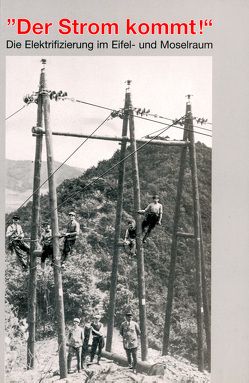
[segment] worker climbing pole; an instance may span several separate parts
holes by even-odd
[[[141,357],[144,362],[147,358],[148,347],[146,317],[146,300],[144,262],[144,253],[142,241],[142,234],[140,196],[139,174],[137,152],[147,144],[181,146],[180,166],[176,201],[171,252],[171,257],[163,345],[163,354],[167,354],[169,349],[169,340],[174,288],[177,251],[177,236],[194,238],[195,244],[196,285],[197,297],[198,368],[202,371],[204,367],[203,336],[203,318],[205,326],[209,363],[210,363],[210,327],[209,308],[205,275],[205,266],[198,187],[196,155],[193,126],[193,118],[189,98],[186,107],[183,141],[154,140],[163,132],[148,140],[136,140],[134,122],[134,109],[132,105],[130,87],[131,80],[127,80],[124,109],[117,111],[112,111],[111,116],[118,116],[123,119],[122,138],[110,137],[92,136],[98,128],[87,138],[121,141],[120,161],[112,167],[119,166],[118,187],[118,194],[115,229],[114,247],[108,316],[107,339],[106,351],[111,351],[114,325],[119,257],[119,245],[120,241],[125,171],[125,160],[130,157],[132,162],[132,174],[134,198],[134,216],[136,223],[136,250],[138,285],[139,313],[141,333]],[[31,239],[30,273],[29,290],[29,332],[27,356],[27,368],[33,368],[35,359],[36,298],[37,282],[37,264],[36,253],[39,230],[40,208],[40,182],[42,143],[42,137],[44,133],[46,140],[50,207],[53,244],[55,292],[57,315],[58,342],[60,373],[60,378],[65,378],[67,374],[63,293],[61,269],[61,258],[59,248],[59,235],[56,188],[54,177],[54,169],[52,139],[52,132],[50,126],[50,100],[55,92],[50,92],[47,88],[45,69],[46,60],[42,60],[44,66],[41,71],[39,91],[37,95],[38,110],[37,115],[37,126],[32,130],[36,137],[36,147],[33,192]],[[192,179],[193,203],[193,221],[194,233],[179,233],[180,208],[187,151],[189,149],[190,164]],[[126,156],[126,147],[128,140],[130,144],[130,153]],[[58,135],[76,136],[70,133],[65,134],[53,132]],[[130,137],[126,137],[129,125]],[[137,142],[143,144],[137,149]],[[168,127],[174,126],[180,119]],[[108,116],[100,126],[106,121]],[[84,144],[82,143],[77,150]]]
[[[134,215],[136,222],[136,244],[137,266],[138,282],[139,304],[140,330],[141,328],[141,356],[143,361],[147,360],[148,352],[147,325],[146,322],[146,308],[145,285],[144,260],[144,253],[142,243],[142,222],[139,212],[141,210],[140,195],[140,189],[139,176],[138,163],[136,141],[135,136],[135,132],[133,110],[131,99],[130,90],[129,92],[129,126],[130,130],[131,150],[133,154],[131,158],[132,160],[132,174],[133,180],[134,202]],[[130,85],[130,81],[128,81],[128,86]]]
[[[125,167],[125,163],[124,159],[126,154],[128,119],[128,111],[129,101],[128,94],[126,91],[125,99],[123,119],[122,136],[121,148],[120,153],[120,161],[118,171],[118,183],[117,196],[118,194],[116,213],[115,229],[114,246],[111,279],[110,294],[110,298],[108,314],[107,335],[106,350],[110,352],[112,347],[112,343],[114,323],[116,300],[117,277],[118,275],[119,251],[119,242],[121,231],[121,225],[123,202],[123,191],[124,187]]]
[[[121,146],[119,170],[118,189],[118,197],[115,228],[114,251],[112,269],[109,308],[107,338],[107,351],[111,351],[115,312],[116,290],[118,270],[119,244],[121,228],[121,220],[123,200],[124,176],[124,163],[127,138],[127,127],[129,122],[132,157],[133,178],[134,198],[134,215],[136,218],[136,225],[137,229],[136,244],[137,263],[138,275],[139,303],[139,309],[141,333],[141,348],[142,360],[146,360],[148,347],[147,335],[146,318],[145,295],[144,260],[142,244],[141,219],[138,213],[140,209],[140,192],[138,166],[134,124],[133,109],[131,101],[130,86],[131,81],[128,80],[125,98],[125,104],[123,116],[123,121],[122,142]]]

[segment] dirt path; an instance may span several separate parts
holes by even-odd
[[[103,358],[100,365],[94,364],[88,366],[86,370],[79,373],[76,370],[76,359],[74,358],[72,362],[72,368],[75,372],[68,375],[67,379],[60,379],[59,375],[58,356],[57,348],[58,350],[57,340],[54,338],[37,342],[36,349],[36,366],[34,370],[26,371],[26,351],[25,346],[22,352],[22,356],[20,359],[19,365],[15,365],[14,369],[6,377],[6,383],[41,383],[45,382],[50,383],[101,383],[105,382],[114,383],[127,383],[131,382],[146,383],[210,383],[210,375],[207,373],[200,373],[194,365],[192,365],[187,361],[180,358],[175,358],[171,356],[162,357],[158,351],[149,349],[149,362],[154,363],[162,362],[166,366],[164,376],[148,376],[141,374],[135,374],[127,368],[122,367],[117,365],[111,361]],[[122,341],[117,331],[114,332],[113,352],[117,352],[121,355],[125,355],[122,345]]]

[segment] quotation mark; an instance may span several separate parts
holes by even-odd
[[[211,20],[207,20],[207,18],[204,22],[204,26],[212,26],[212,18]]]
[[[204,20],[200,20],[200,34],[203,34],[203,27],[211,27],[213,26],[213,22],[212,19],[206,19]]]
[[[15,26],[16,19],[12,19],[14,18],[10,19],[10,17],[7,21],[7,25],[13,26],[14,24]]]

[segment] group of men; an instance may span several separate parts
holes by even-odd
[[[16,254],[23,269],[27,270],[27,259],[30,252],[30,248],[24,240],[24,234],[20,222],[20,217],[17,215],[13,215],[12,222],[7,228],[6,236],[9,241],[9,249]],[[159,201],[159,196],[157,195],[152,196],[153,201],[143,210],[139,210],[138,213],[144,215],[144,218],[142,222],[143,243],[145,243],[152,230],[157,225],[161,225],[163,210],[162,204]],[[75,217],[75,212],[71,211],[69,214],[69,221],[67,225],[65,234],[60,235],[60,237],[64,237],[64,241],[61,259],[62,268],[64,268],[64,264],[67,259],[69,254],[71,254],[77,238],[79,236],[80,226]],[[53,251],[53,240],[52,231],[49,224],[47,224],[41,235],[40,243],[42,246],[41,265],[44,270],[46,258],[50,258],[52,267],[54,262]],[[136,251],[136,225],[134,220],[128,220],[128,227],[125,234],[124,244],[129,246],[129,254],[134,255]],[[26,260],[24,255],[27,255]]]
[[[68,373],[72,372],[71,371],[71,363],[73,355],[75,354],[77,359],[77,368],[78,372],[85,367],[85,361],[88,354],[89,344],[90,335],[92,335],[92,343],[90,353],[90,363],[92,363],[96,354],[97,354],[97,363],[99,364],[101,358],[102,350],[105,344],[103,330],[103,325],[100,321],[100,315],[95,314],[93,320],[89,327],[87,324],[84,328],[80,327],[80,318],[74,318],[73,327],[69,333],[67,346],[69,347],[68,351],[67,364]]]
[[[103,326],[100,320],[100,315],[95,315],[93,321],[90,326],[80,327],[80,320],[75,317],[73,328],[70,330],[68,338],[68,351],[67,364],[68,372],[71,373],[71,366],[72,356],[76,353],[77,361],[77,370],[79,371],[84,368],[86,357],[88,353],[90,333],[92,336],[92,343],[90,353],[90,363],[92,363],[97,353],[97,363],[99,364],[103,348],[105,344],[103,330]],[[127,357],[129,368],[136,372],[137,360],[138,337],[140,333],[139,325],[133,320],[131,312],[127,312],[125,321],[121,324],[120,333],[123,339],[123,344]],[[7,227],[6,236],[9,242],[8,246],[11,251],[15,252],[23,269],[27,270],[28,264],[28,256],[30,252],[30,248],[24,240],[24,234],[20,222],[20,216],[14,215],[12,219],[12,223]],[[159,201],[158,195],[153,195],[153,201],[143,210],[137,212],[144,215],[142,223],[143,243],[145,243],[150,233],[156,226],[161,224],[163,209]],[[71,254],[80,230],[79,224],[75,218],[75,212],[70,212],[65,234],[59,235],[64,238],[64,242],[61,257],[62,268],[69,254]],[[42,268],[45,268],[45,262],[48,257],[51,261],[52,266],[54,262],[53,253],[53,238],[52,231],[49,224],[47,224],[41,235],[40,242],[42,246],[41,261]],[[130,220],[125,235],[124,243],[128,245],[130,254],[136,254],[136,225],[134,220]]]
[[[23,230],[20,224],[20,218],[17,214],[12,217],[12,223],[7,227],[6,236],[8,240],[8,247],[12,253],[15,252],[23,270],[27,270],[28,266],[28,257],[30,253],[30,249],[29,245],[25,242]],[[61,260],[62,267],[64,267],[64,264],[67,259],[69,254],[71,254],[77,238],[79,235],[80,230],[80,226],[75,217],[75,212],[69,212],[69,221],[66,228],[66,233],[60,235],[60,238],[64,237],[64,242],[62,251]],[[41,265],[44,269],[46,259],[49,258],[52,266],[54,262],[53,253],[53,240],[52,231],[49,224],[46,224],[41,236],[40,241],[42,247],[41,260]]]
[[[80,226],[76,219],[76,214],[72,210],[69,214],[69,221],[66,228],[66,233],[60,235],[60,238],[64,237],[64,242],[62,251],[61,262],[62,267],[64,267],[64,264],[67,259],[69,254],[71,254],[75,244],[77,238],[78,238],[80,230]],[[49,224],[47,224],[45,229],[41,237],[42,252],[41,257],[41,265],[43,269],[45,266],[45,262],[47,258],[51,259],[51,265],[53,266],[54,261],[53,252],[53,242],[52,231]]]
[[[77,362],[77,371],[79,372],[85,368],[86,356],[90,354],[90,364],[93,363],[95,355],[97,355],[97,364],[100,364],[103,349],[105,345],[103,325],[100,321],[100,315],[96,314],[91,325],[85,325],[84,329],[80,325],[80,318],[74,318],[72,328],[69,332],[67,345],[68,347],[67,366],[68,374],[72,373],[71,367],[72,357],[76,354]],[[129,368],[136,372],[137,360],[138,337],[140,334],[140,329],[138,324],[132,320],[132,313],[127,311],[125,321],[121,324],[120,333],[123,339],[123,346],[126,353]],[[92,335],[92,344],[89,353],[89,343],[90,335]]]

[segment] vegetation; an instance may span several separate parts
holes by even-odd
[[[117,166],[103,178],[97,178],[119,160],[119,152],[116,152],[111,159],[100,162],[97,167],[90,168],[81,177],[71,180],[66,180],[57,188],[59,205],[63,203],[59,210],[59,220],[61,231],[65,227],[68,211],[75,209],[81,229],[75,252],[67,263],[66,269],[63,275],[65,314],[66,322],[70,321],[75,314],[87,319],[95,310],[103,310],[103,316],[106,321],[108,306],[117,192]],[[160,148],[149,145],[138,154],[142,209],[147,205],[153,193],[157,192],[164,207],[164,215],[161,227],[156,227],[144,248],[146,280],[148,330],[150,345],[158,349],[161,349],[169,269],[171,240],[179,165],[180,149],[172,147]],[[179,241],[176,271],[176,282],[171,337],[171,352],[196,361],[197,346],[196,341],[196,311],[195,266],[193,239],[181,239]],[[208,290],[210,295],[210,272],[211,256],[210,249],[211,209],[211,149],[198,142],[196,146],[205,253],[206,257]],[[129,307],[138,319],[138,300],[136,259],[130,259],[121,247],[118,282],[115,325],[119,326],[123,318],[125,309]],[[6,299],[12,311],[7,311],[7,319],[15,309],[15,315],[18,320],[27,316],[27,277],[8,254],[6,262]],[[48,265],[44,276],[39,267],[38,278],[38,305],[37,309],[39,333],[41,337],[54,331],[54,286],[52,269]],[[192,232],[193,218],[192,212],[191,175],[189,165],[187,162],[184,183],[180,227],[187,232]],[[132,163],[127,159],[122,228],[122,237],[124,234],[128,217],[133,215]],[[25,232],[30,233],[31,209],[31,202],[19,210]],[[49,219],[49,203],[47,195],[41,197],[41,224]],[[88,187],[86,185],[94,179],[94,183]]]

